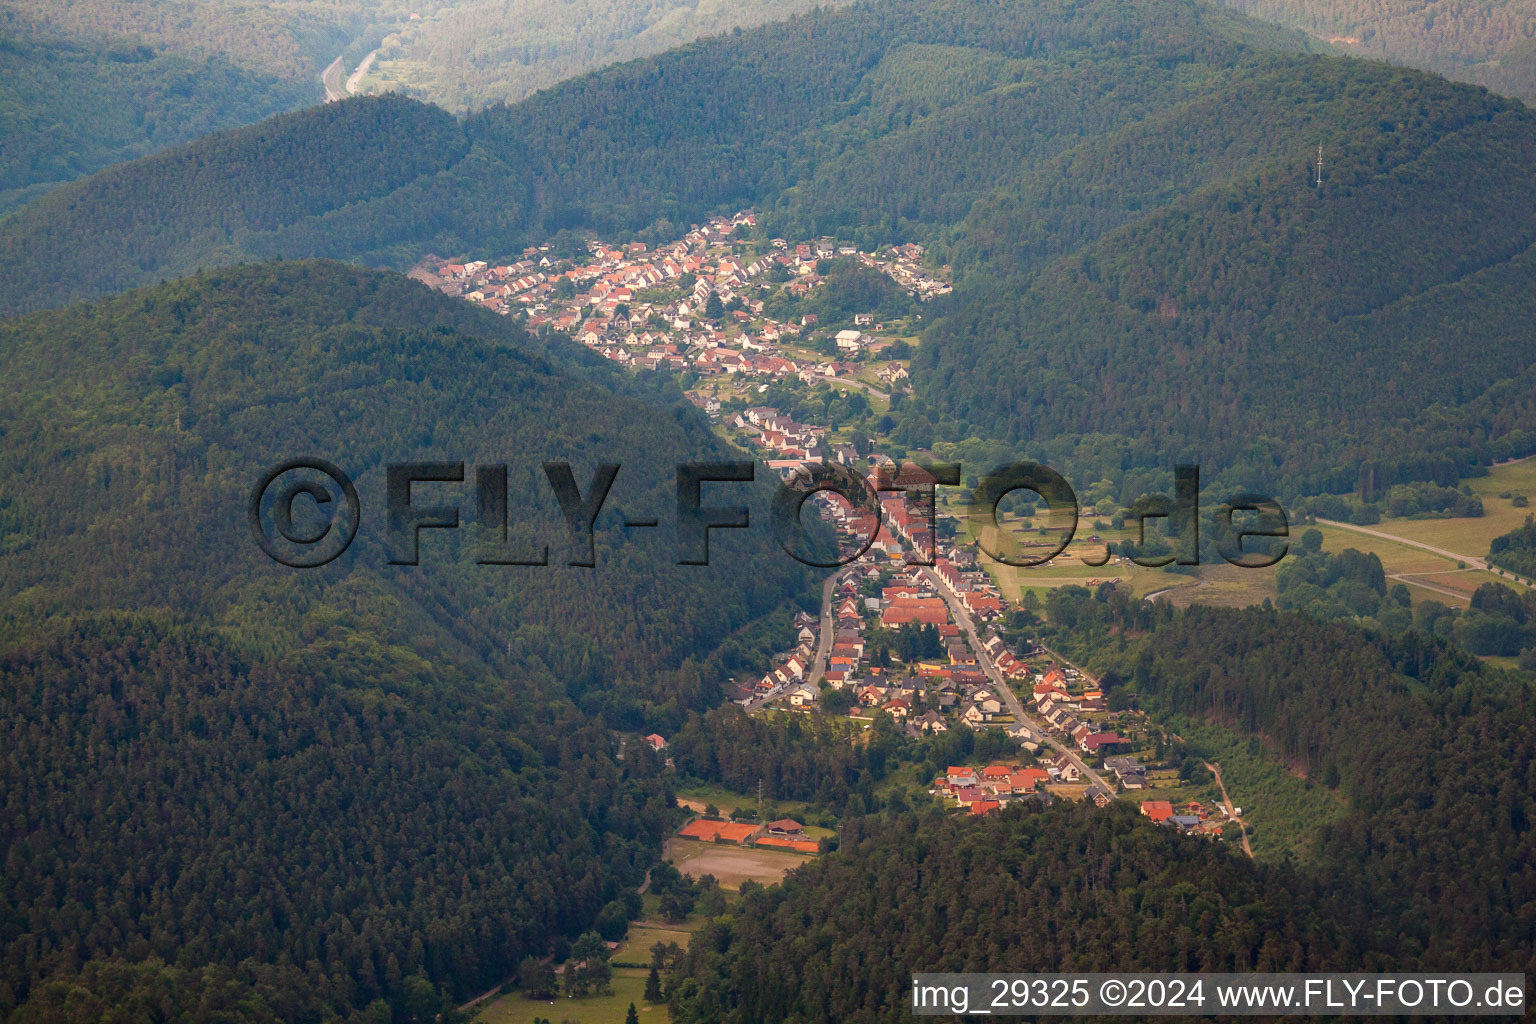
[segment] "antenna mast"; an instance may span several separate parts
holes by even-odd
[[[1321,175],[1323,163],[1323,148],[1321,142],[1319,142],[1316,169],[1315,187],[1320,189],[1321,183]]]

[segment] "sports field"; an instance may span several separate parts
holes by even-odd
[[[714,876],[724,889],[738,889],[744,881],[751,880],[766,884],[778,883],[789,870],[807,864],[813,858],[803,855],[775,850],[751,848],[674,838],[666,841],[663,855],[684,874],[697,879],[708,873]]]

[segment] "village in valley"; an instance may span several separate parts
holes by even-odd
[[[997,587],[996,567],[979,560],[974,537],[955,527],[953,514],[935,498],[933,478],[913,464],[882,455],[882,417],[907,389],[909,360],[921,328],[923,303],[950,291],[945,268],[927,265],[923,248],[909,243],[868,252],[827,239],[800,241],[763,237],[750,210],[695,226],[675,242],[533,246],[507,262],[426,258],[411,272],[419,281],[500,314],[519,317],[530,330],[562,333],[619,365],[641,372],[670,372],[721,433],[789,481],[826,462],[868,479],[878,516],[819,490],[812,498],[849,561],[829,579],[821,615],[796,614],[785,650],[756,678],[733,680],[730,698],[752,713],[832,715],[866,727],[882,714],[913,739],[960,729],[1003,732],[1015,755],[949,767],[927,783],[931,796],[971,815],[984,815],[1017,801],[1131,799],[1150,819],[1194,836],[1241,834],[1240,809],[1198,795],[1162,757],[1162,732],[1139,711],[1112,709],[1095,679],[1042,646]],[[712,806],[680,831],[680,840],[810,855],[825,847],[828,836],[787,817],[766,822],[749,813],[735,821]],[[881,301],[881,295],[905,297],[884,310],[861,308],[857,300]],[[664,751],[666,738],[652,734],[646,741]]]

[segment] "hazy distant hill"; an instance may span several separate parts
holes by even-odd
[[[761,531],[714,536],[711,567],[676,567],[671,527],[677,462],[727,455],[692,407],[657,405],[574,345],[541,346],[499,319],[399,277],[334,264],[285,262],[210,274],[0,324],[0,705],[0,786],[8,848],[0,926],[0,1013],[31,1020],[151,999],[172,1019],[321,1020],[380,1004],[402,1020],[441,1010],[508,978],[521,958],[588,927],[601,907],[638,883],[669,824],[657,763],[632,747],[622,763],[608,726],[670,730],[686,709],[713,706],[726,673],[757,667],[787,634],[787,616],[757,642],[751,624],[808,588],[808,575]],[[548,568],[475,565],[473,485],[417,485],[416,501],[456,499],[465,525],[459,540],[424,538],[419,568],[385,565],[383,464],[414,459],[508,463],[512,543],[551,543]],[[348,553],[321,570],[282,569],[259,552],[246,525],[245,497],[267,466],[298,455],[331,459],[357,481],[364,524]],[[544,459],[570,459],[582,488],[599,460],[623,466],[597,525],[597,567],[568,567],[561,518],[538,464]],[[622,513],[658,516],[668,528],[634,535],[620,526]]]
[[[1227,5],[1251,15],[1300,29],[1336,44],[1343,52],[1387,60],[1437,72],[1462,81],[1472,82],[1530,102],[1536,101],[1536,8],[1526,0],[1502,0],[1475,3],[1464,0],[1436,0],[1432,3],[1386,0],[1225,0]]]
[[[0,214],[59,183],[219,130],[240,126],[318,98],[320,91],[316,82],[283,80],[236,64],[220,56],[182,56],[123,39],[104,44],[10,34],[0,26]]]
[[[343,82],[371,49],[383,48],[367,90],[408,92],[458,111],[521,98],[533,90],[606,64],[653,54],[704,35],[776,20],[810,8],[810,1],[733,3],[634,2],[547,3],[542,0],[285,0],[276,4],[188,0],[12,0],[0,13],[0,214],[66,181],[220,130],[321,101],[321,71],[340,56]]]
[[[63,4],[49,0],[8,0],[4,24],[17,35],[41,34],[89,44],[137,43],[197,60],[216,56],[246,69],[291,82],[312,83],[318,100],[318,77],[322,68],[377,17],[405,17],[406,0],[284,0],[268,4],[252,4],[234,0],[72,0]]]
[[[478,109],[495,103],[516,102],[536,90],[609,63],[649,56],[704,36],[781,20],[811,9],[812,0],[526,0],[463,0],[442,5],[438,13],[407,22],[385,37],[363,86],[368,92],[399,91],[458,111]],[[819,6],[834,7],[849,0],[822,1]]]

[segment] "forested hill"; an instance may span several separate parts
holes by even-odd
[[[60,183],[220,130],[247,124],[318,97],[317,82],[291,83],[245,68],[218,56],[191,58],[125,40],[101,43],[13,34],[5,21],[0,19],[0,214]]]
[[[0,232],[39,253],[63,256],[67,267],[51,266],[57,260],[8,258],[5,265],[20,275],[4,311],[59,305],[181,275],[199,267],[231,263],[247,255],[245,244],[251,234],[276,231],[301,220],[391,192],[402,185],[453,166],[468,148],[461,126],[446,111],[391,97],[322,105],[208,137],[62,187],[0,222]]]
[[[847,824],[841,852],[801,869],[773,889],[752,893],[733,912],[695,935],[683,975],[672,983],[672,1019],[680,1024],[772,1024],[783,1021],[895,1022],[918,1019],[909,1010],[911,976],[916,971],[1025,973],[1067,971],[1315,971],[1357,964],[1357,932],[1330,918],[1314,893],[1292,870],[1255,867],[1220,848],[1156,828],[1124,805],[1102,810],[1089,804],[1040,809],[1021,805],[982,818],[890,813]]]
[[[1532,681],[1492,671],[1452,647],[1412,634],[1394,639],[1284,613],[1196,608],[1182,614],[1107,591],[1096,597],[1079,588],[1059,595],[1059,608],[1103,668],[1111,700],[1218,723],[1323,788],[1339,813],[1312,825],[1315,841],[1304,860],[1254,863],[1231,844],[1214,846],[1157,829],[1128,807],[1012,808],[982,819],[888,813],[845,824],[842,852],[798,872],[777,889],[756,893],[694,940],[686,968],[673,984],[674,1021],[744,1023],[787,1020],[894,1021],[911,1019],[906,1004],[913,971],[1144,970],[1148,971],[1429,970],[1449,961],[1489,970],[1531,972],[1536,880],[1529,854],[1533,813],[1530,780],[1536,758],[1530,728]]]
[[[7,855],[0,934],[0,1016],[60,1021],[70,1006],[159,1005],[226,1009],[229,1020],[312,1021],[378,1004],[384,1019],[423,1019],[510,976],[520,958],[587,927],[604,904],[638,882],[669,824],[656,763],[634,747],[621,763],[610,727],[669,730],[689,710],[716,704],[725,674],[762,664],[752,625],[815,587],[804,569],[777,549],[766,529],[714,533],[710,567],[677,567],[672,532],[676,463],[727,455],[692,408],[657,406],[573,351],[545,349],[499,319],[397,276],[335,264],[287,262],[221,271],[0,325],[0,691],[0,788]],[[281,568],[259,551],[247,524],[246,498],[268,466],[299,455],[327,458],[356,480],[363,523],[348,552],[322,569]],[[418,567],[386,565],[383,465],[392,461],[468,461],[467,484],[417,484],[412,503],[455,501],[464,527],[452,538],[426,531]],[[596,526],[596,568],[570,567],[563,521],[539,462],[568,459],[583,494],[599,461],[622,465]],[[475,464],[508,463],[509,548],[473,535]],[[519,554],[545,542],[549,566],[475,565],[476,557]],[[620,527],[622,516],[656,516],[667,527],[634,535]],[[781,646],[787,623],[778,620],[764,642]],[[741,486],[761,525],[766,505]]]
[[[1098,438],[1102,465],[1067,467],[1099,477],[1195,459],[1217,476],[1287,496],[1353,487],[1364,462],[1379,483],[1454,478],[1480,463],[1536,448],[1532,256],[1536,117],[1517,103],[1422,73],[1307,52],[1308,39],[1194,0],[1058,3],[869,0],[603,70],[457,123],[438,110],[393,97],[350,102],[217,136],[62,189],[0,223],[0,310],[52,305],[250,256],[325,257],[401,267],[427,252],[498,256],[567,228],[671,240],[708,212],[755,205],[769,234],[832,235],[863,245],[918,239],[955,267],[960,287],[931,313],[914,371],[919,400],[895,409],[897,442],[920,449],[945,440],[993,439],[1057,462],[1085,434]],[[1324,147],[1322,186],[1313,181],[1318,143]]]
[[[324,256],[400,265],[426,251],[510,250],[564,226],[628,232],[655,225],[666,236],[719,205],[764,202],[836,158],[846,161],[876,141],[947,123],[1004,129],[979,171],[967,170],[982,147],[976,138],[896,199],[952,189],[946,178],[983,191],[1001,166],[1014,175],[1039,154],[1054,154],[1081,136],[1135,120],[1213,75],[1253,59],[1253,47],[1305,47],[1302,38],[1190,0],[951,4],[930,0],[869,0],[862,4],[695,44],[568,81],[514,106],[489,110],[466,121],[459,139],[441,112],[394,98],[360,100],[277,118],[247,130],[211,136],[172,153],[113,169],[25,208],[0,225],[0,252],[69,252],[67,266],[7,256],[0,279],[0,311],[61,304],[246,255]],[[914,43],[953,49],[917,74],[906,73]],[[866,196],[828,197],[851,213]],[[1072,107],[1053,114],[1054,105],[1075,94]]]
[[[1017,441],[1072,444],[1085,432],[1105,435],[1104,448],[1157,451],[1167,465],[1180,456],[1217,471],[1239,467],[1243,483],[1290,495],[1353,489],[1362,466],[1373,467],[1380,486],[1417,479],[1450,484],[1477,464],[1530,452],[1536,442],[1536,207],[1529,169],[1536,160],[1536,117],[1516,104],[1405,71],[1327,61],[1303,76],[1268,74],[1194,102],[1187,108],[1079,147],[1037,179],[995,193],[970,212],[954,253],[967,278],[918,355],[916,377],[922,401],[907,410],[913,438],[931,431],[953,439],[985,434]],[[1325,150],[1321,186],[1314,168],[1319,141]],[[1102,186],[1110,180],[1129,183],[1111,197]]]

